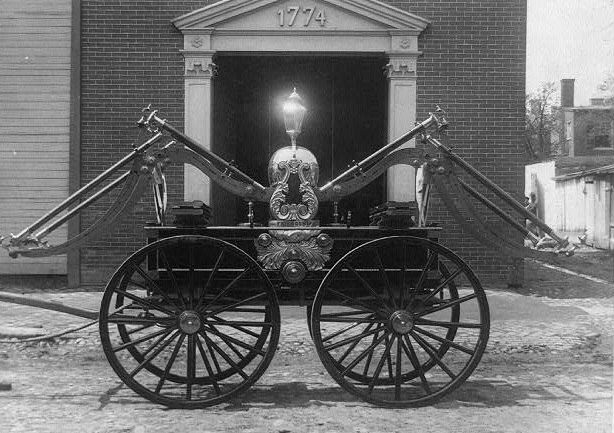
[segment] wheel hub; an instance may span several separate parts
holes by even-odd
[[[182,331],[188,334],[193,334],[199,331],[202,323],[200,318],[197,312],[188,310],[181,313],[179,317],[179,326]]]
[[[297,261],[288,261],[284,266],[282,270],[282,275],[286,281],[293,284],[297,284],[301,282],[305,278],[306,274],[306,268],[301,262]]]
[[[404,310],[399,310],[391,314],[390,321],[391,325],[393,329],[396,333],[403,334],[408,334],[413,328],[414,324],[414,320],[412,314]]]

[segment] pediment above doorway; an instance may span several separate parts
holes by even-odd
[[[222,75],[215,62],[219,57],[266,56],[350,56],[380,58],[388,83],[388,136],[391,140],[406,132],[408,125],[414,125],[416,114],[416,89],[418,49],[418,36],[430,24],[426,19],[375,0],[223,0],[173,19],[172,24],[184,35],[182,54],[185,62],[185,132],[207,149],[211,149],[212,136],[213,90],[214,77]],[[412,167],[392,167],[387,176],[387,199],[393,201],[410,201],[415,199],[415,178]],[[188,164],[185,169],[184,200],[201,200],[210,204],[210,180]],[[414,147],[412,141],[404,145]]]
[[[184,34],[184,51],[269,52],[370,52],[417,51],[417,36],[428,26],[428,20],[375,0],[222,0],[174,19],[172,24]]]

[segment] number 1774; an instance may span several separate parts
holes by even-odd
[[[303,26],[309,26],[313,19],[321,25],[319,26],[324,26],[326,21],[324,10],[317,10],[313,7],[290,6],[286,9],[279,9],[277,13],[279,20],[279,26],[294,26],[297,20],[303,23]],[[302,12],[302,19],[299,19],[299,12]]]

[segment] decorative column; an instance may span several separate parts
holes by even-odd
[[[213,99],[213,79],[216,73],[216,66],[213,62],[214,51],[197,51],[192,49],[199,48],[203,38],[195,35],[190,42],[192,50],[186,50],[182,51],[185,61],[185,133],[207,149],[211,150]],[[197,200],[210,204],[210,179],[190,165],[186,165],[184,175],[184,200],[188,201]]]
[[[420,53],[416,51],[417,41],[417,36],[397,36],[393,35],[392,40],[393,47],[400,49],[388,53],[389,61],[385,68],[389,83],[388,132],[388,140],[392,141],[405,133],[414,126],[416,118],[416,69],[417,57]],[[399,165],[387,169],[387,201],[414,201],[416,196],[415,191],[415,170],[412,166]],[[404,144],[401,148],[415,147],[414,139]]]

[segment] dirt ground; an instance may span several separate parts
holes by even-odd
[[[611,432],[611,359],[595,350],[580,349],[554,356],[542,353],[503,353],[485,356],[476,374],[454,394],[435,405],[416,409],[388,409],[371,406],[350,396],[328,377],[312,350],[279,353],[268,371],[258,384],[230,403],[203,410],[169,410],[146,401],[125,388],[114,375],[98,346],[73,343],[34,346],[0,351],[0,367],[13,375],[13,391],[0,393],[2,430],[14,432],[164,432],[191,429],[206,432],[403,432],[408,430],[470,432]]]

